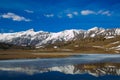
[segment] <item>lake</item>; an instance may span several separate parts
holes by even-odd
[[[77,55],[65,58],[55,58],[49,59],[51,58],[41,59],[29,59],[11,60],[1,60],[0,63],[0,80],[120,80],[120,55],[118,54],[113,54],[115,55],[109,54],[79,54],[81,55]]]

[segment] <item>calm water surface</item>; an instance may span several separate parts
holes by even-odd
[[[24,59],[18,60],[4,60],[0,61],[0,80],[120,80],[120,55],[116,54],[117,55],[98,54],[80,54],[82,55],[78,55],[66,58],[62,58],[44,59],[32,59],[22,60]]]

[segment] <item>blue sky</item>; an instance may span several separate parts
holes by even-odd
[[[0,0],[0,32],[12,32],[21,31],[33,28],[36,31],[42,30],[45,31],[56,32],[68,29],[86,29],[84,30],[91,28],[95,26],[106,28],[119,28],[120,26],[120,0]]]

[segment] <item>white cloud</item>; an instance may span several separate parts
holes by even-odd
[[[78,12],[76,11],[72,13],[77,16],[78,14]]]
[[[44,14],[45,17],[49,18],[54,17],[54,14]]]
[[[97,13],[91,10],[82,10],[81,13],[81,15],[86,15],[95,14]]]
[[[27,18],[20,16],[13,13],[9,13],[11,12],[1,15],[2,18],[11,19],[14,21],[24,21],[28,22],[32,20],[28,19],[25,19]]]
[[[111,12],[107,10],[107,11],[100,10],[99,12],[98,10],[98,14],[109,16],[111,16]]]
[[[92,14],[97,15],[102,15],[111,16],[111,12],[107,10],[105,11],[101,10],[97,11],[87,10],[82,10],[81,13],[81,15],[88,15]]]
[[[34,13],[34,11],[28,10],[24,10],[25,12],[30,13]]]
[[[69,18],[73,18],[73,15],[69,13],[70,14],[67,14],[68,19]]]

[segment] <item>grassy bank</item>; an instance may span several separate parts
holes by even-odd
[[[82,53],[87,54],[93,53],[96,54],[96,53],[99,54],[97,53],[101,54],[105,53],[103,54],[115,54],[113,53],[107,53],[106,51],[106,53],[101,50],[102,51],[97,51],[93,50],[89,51],[90,50],[82,51],[77,50],[75,51],[61,51],[57,50],[59,51],[55,50],[48,50],[50,51],[46,50],[47,51],[43,50],[45,51],[39,50],[0,50],[0,60],[4,60],[15,59],[27,59],[42,58],[58,58],[67,57],[78,54],[84,54]]]
[[[0,60],[4,60],[15,59],[28,59],[41,58],[56,58],[67,57],[73,55],[72,53],[65,53],[67,52],[63,53],[65,52],[60,53],[56,52],[52,53],[54,52],[48,52],[50,53],[46,52],[37,52],[29,50],[9,50],[3,51],[5,50],[0,50]]]

